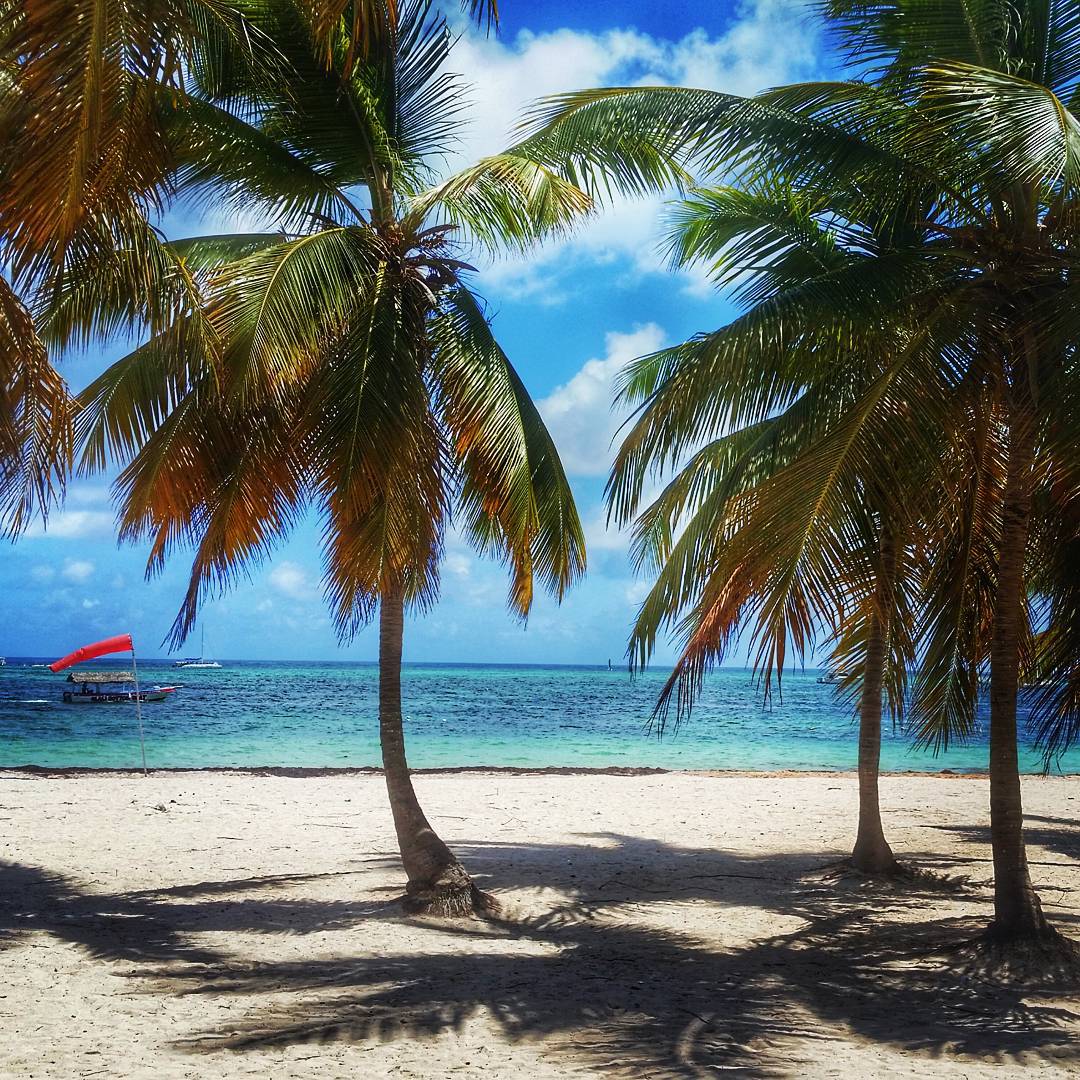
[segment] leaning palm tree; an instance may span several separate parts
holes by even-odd
[[[972,19],[970,5],[951,0],[930,4],[900,0],[882,5],[842,4],[855,57],[881,68],[876,81],[792,86],[749,99],[680,88],[633,88],[581,92],[552,101],[540,112],[540,128],[524,145],[588,185],[646,177],[657,156],[674,155],[701,171],[734,171],[739,183],[766,181],[848,194],[857,218],[888,217],[917,190],[925,207],[926,243],[911,251],[899,244],[880,265],[900,289],[891,299],[873,287],[858,311],[878,302],[877,317],[889,323],[920,299],[923,324],[866,392],[880,396],[917,358],[927,378],[909,384],[901,408],[877,435],[886,446],[892,430],[932,393],[947,393],[955,441],[938,474],[941,512],[931,522],[941,542],[921,607],[924,658],[915,688],[914,720],[924,739],[940,743],[972,729],[980,671],[989,666],[991,828],[995,866],[994,941],[1060,950],[1031,885],[1022,835],[1016,711],[1021,666],[1030,651],[1029,586],[1046,579],[1036,564],[1036,535],[1061,534],[1064,483],[1047,490],[1047,476],[1074,473],[1076,447],[1058,434],[1072,429],[1064,403],[1072,400],[1078,330],[1072,302],[1080,163],[1080,122],[1069,109],[1080,69],[1073,7],[986,0]],[[775,373],[783,354],[790,365],[808,364],[844,345],[828,302],[833,281],[814,287],[829,338],[816,353],[794,347],[783,309],[774,309],[771,332],[749,324],[740,373],[753,362],[766,365],[778,393],[791,385]],[[683,438],[724,412],[717,399],[734,392],[730,347],[706,337],[676,383],[689,418]],[[1076,731],[1070,696],[1075,662],[1058,652],[1041,714],[1062,737]],[[734,583],[721,581],[696,610],[704,636],[713,606],[732,603]],[[881,411],[869,397],[836,428],[844,440]],[[759,522],[783,531],[784,519],[764,515]],[[688,688],[692,692],[701,669],[691,667]],[[836,603],[826,588],[819,599]]]
[[[470,286],[465,243],[523,245],[570,224],[591,206],[583,192],[520,154],[488,158],[443,182],[433,179],[461,123],[462,87],[443,69],[452,43],[444,22],[425,1],[401,4],[367,53],[355,48],[342,20],[328,64],[304,4],[273,0],[264,5],[260,27],[288,58],[287,79],[245,88],[257,107],[231,110],[193,77],[188,94],[171,104],[170,135],[181,163],[172,179],[180,190],[219,193],[274,214],[287,232],[200,238],[160,245],[161,282],[183,281],[187,305],[175,320],[93,382],[83,394],[79,431],[86,470],[100,469],[112,457],[125,465],[116,483],[123,540],[150,541],[152,571],[179,545],[194,549],[189,587],[171,634],[174,643],[188,635],[203,597],[266,556],[310,507],[322,517],[326,599],[343,640],[379,612],[379,719],[386,780],[412,908],[453,915],[492,907],[426,819],[408,773],[402,726],[400,674],[404,613],[425,610],[437,599],[439,561],[451,519],[479,551],[503,558],[511,568],[510,607],[523,616],[530,610],[537,579],[559,597],[584,569],[583,533],[557,452],[525,387],[494,337],[484,304]],[[41,325],[62,339],[75,327],[110,326],[131,316],[131,301],[103,266],[95,278],[44,299]]]

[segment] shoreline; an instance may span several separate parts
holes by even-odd
[[[476,765],[413,768],[411,774],[425,776],[455,776],[466,774],[481,776],[604,776],[629,777],[678,776],[732,778],[840,777],[857,779],[856,769],[814,768],[761,770],[739,769],[675,769],[641,766],[498,766]],[[344,776],[382,776],[383,768],[375,766],[226,766],[172,766],[150,767],[147,775],[238,775],[300,779]],[[144,776],[140,767],[102,766],[46,766],[27,764],[19,766],[0,766],[0,778],[11,773],[30,779],[71,778],[101,776]],[[885,777],[924,777],[934,779],[987,779],[987,769],[941,769],[937,770],[881,770],[879,775]],[[1080,778],[1080,772],[1021,773],[1023,779],[1054,779],[1063,780]]]

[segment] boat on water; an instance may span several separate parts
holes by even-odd
[[[124,671],[102,672],[71,672],[68,676],[68,682],[80,688],[63,691],[63,702],[73,704],[113,704],[141,702],[160,702],[166,700],[179,689],[180,685],[158,686],[140,690],[133,689],[137,681],[132,673]]]
[[[7,662],[5,657],[0,656],[0,667],[2,667],[6,666]]]
[[[827,672],[816,680],[818,684],[833,685],[841,682],[848,678],[849,673],[844,669],[838,669],[836,670]]]
[[[197,657],[178,659],[173,664],[174,668],[189,669],[220,669],[222,666],[219,662],[205,657],[205,629],[203,628],[200,647],[200,655]]]

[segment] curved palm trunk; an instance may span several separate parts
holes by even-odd
[[[888,656],[891,593],[896,567],[895,541],[883,532],[880,549],[880,559],[874,609],[869,630],[859,708],[859,755],[858,759],[859,803],[858,833],[850,863],[864,873],[887,873],[897,869],[898,864],[884,835],[880,812],[879,785],[883,685]]]
[[[1034,458],[1034,431],[1030,416],[1013,414],[1011,425],[998,570],[998,583],[991,648],[990,730],[990,815],[993,856],[995,917],[990,931],[996,937],[1013,938],[1038,935],[1048,927],[1030,879],[1023,835],[1023,818],[1017,742],[1017,708],[1022,620],[1027,617],[1024,602],[1024,562],[1029,529],[1032,466]]]
[[[415,794],[406,758],[401,707],[401,662],[403,631],[403,599],[400,591],[385,592],[380,604],[379,673],[379,707],[380,735],[384,773],[401,857],[407,877],[406,905],[409,910],[443,915],[460,915],[496,909],[494,898],[478,890],[466,871],[429,824]]]

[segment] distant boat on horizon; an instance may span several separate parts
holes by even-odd
[[[816,683],[830,685],[838,683],[847,678],[849,673],[844,668],[829,672],[817,678]]]
[[[173,667],[189,670],[196,669],[220,669],[222,666],[219,662],[205,657],[205,626],[202,630],[200,646],[200,655],[197,657],[186,658],[174,661]]]

